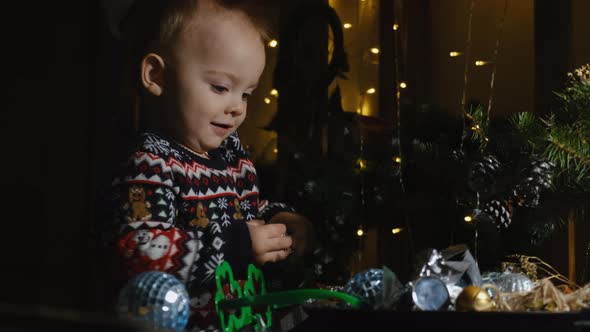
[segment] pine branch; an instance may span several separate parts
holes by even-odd
[[[572,125],[583,129],[587,135],[589,133],[590,123],[590,64],[577,69],[573,72],[568,74],[569,79],[565,88],[560,92],[555,93],[561,103],[561,109],[557,116],[558,124]]]
[[[546,149],[544,154],[549,160],[554,162],[561,169],[560,173],[564,178],[564,184],[577,184],[590,180],[590,146],[578,136],[576,130],[566,127],[556,127],[551,129],[549,140],[550,144]]]
[[[532,113],[526,112],[520,112],[515,114],[509,119],[512,126],[528,143],[534,151],[541,149],[545,146],[548,138],[547,123],[542,121]]]
[[[590,113],[590,99],[587,97],[590,96],[590,82],[584,81],[577,81],[567,88],[564,94],[564,109],[568,112],[572,113],[576,118],[578,120],[588,120]]]
[[[472,140],[478,144],[479,144],[479,150],[482,151],[485,149],[489,141],[487,135],[489,123],[489,119],[488,119],[485,114],[483,105],[478,105],[475,109],[471,109],[465,113],[466,118],[471,122],[471,128],[470,128],[473,133]]]

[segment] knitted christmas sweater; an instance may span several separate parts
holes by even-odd
[[[157,270],[171,273],[186,283],[191,299],[193,314],[199,310],[203,316],[211,309],[215,270],[220,263],[228,261],[237,276],[245,275],[247,265],[253,261],[252,247],[246,221],[254,219],[263,219],[268,221],[275,213],[293,210],[282,203],[270,203],[260,198],[256,171],[254,166],[247,156],[236,133],[227,138],[219,148],[209,152],[210,159],[203,158],[161,134],[143,133],[118,176],[113,183],[110,208],[112,217],[107,228],[107,244],[116,248],[129,277],[148,270]]]

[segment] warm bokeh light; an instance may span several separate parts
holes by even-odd
[[[366,166],[366,161],[364,159],[360,158],[357,161],[357,165],[359,169],[363,170],[366,169],[367,165]]]
[[[279,94],[277,89],[273,89],[270,91],[270,95],[275,96],[275,97],[279,95],[277,94]]]
[[[469,215],[464,217],[464,221],[467,223],[471,223],[473,221],[473,217]]]
[[[463,53],[456,51],[451,51],[449,54],[450,57],[457,57]]]
[[[358,229],[357,232],[356,232],[359,237],[362,236],[363,236],[364,232],[362,229]]]
[[[372,48],[370,49],[371,53],[376,54],[380,53],[379,52],[379,49],[377,48]]]
[[[352,24],[350,23],[344,23],[343,25],[344,29],[350,29],[352,26]]]
[[[373,94],[377,91],[376,90],[375,88],[370,88],[366,90],[366,93],[369,94]]]
[[[399,233],[404,229],[402,228],[393,228],[392,231],[393,234],[397,234]]]
[[[394,25],[393,23],[393,30],[398,30],[399,26],[396,22]]]
[[[265,96],[264,101],[266,104],[270,104],[271,103],[271,99],[267,97],[266,98]]]
[[[278,47],[278,41],[274,39],[272,39],[268,44],[270,47],[275,48],[277,45]]]
[[[401,86],[399,87],[403,89],[407,88],[407,83],[405,82],[401,82],[399,86]]]

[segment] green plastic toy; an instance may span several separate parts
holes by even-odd
[[[215,272],[216,282],[215,307],[221,322],[222,331],[227,332],[239,331],[244,327],[254,323],[257,330],[262,327],[258,325],[263,323],[265,328],[270,328],[272,324],[272,310],[283,307],[305,303],[308,299],[335,299],[345,302],[353,308],[361,308],[363,304],[362,300],[354,296],[341,292],[319,289],[301,289],[271,293],[267,293],[263,272],[250,263],[248,267],[248,277],[242,290],[239,283],[234,278],[233,272],[229,263],[224,262],[217,267]],[[223,289],[224,284],[229,284],[230,292],[237,296],[233,298],[226,298]],[[261,313],[254,313],[253,307],[266,307],[265,311]],[[226,312],[230,310],[235,310],[234,314]],[[256,291],[256,285],[259,285],[259,292]]]

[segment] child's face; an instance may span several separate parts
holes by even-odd
[[[171,129],[175,132],[179,140],[197,152],[205,152],[218,147],[222,141],[238,128],[245,118],[248,98],[256,87],[265,65],[265,52],[264,45],[258,32],[241,13],[223,11],[211,13],[205,8],[201,8],[191,24],[180,35],[172,50],[170,72],[166,77],[168,90],[164,90],[168,104],[174,112]]]

